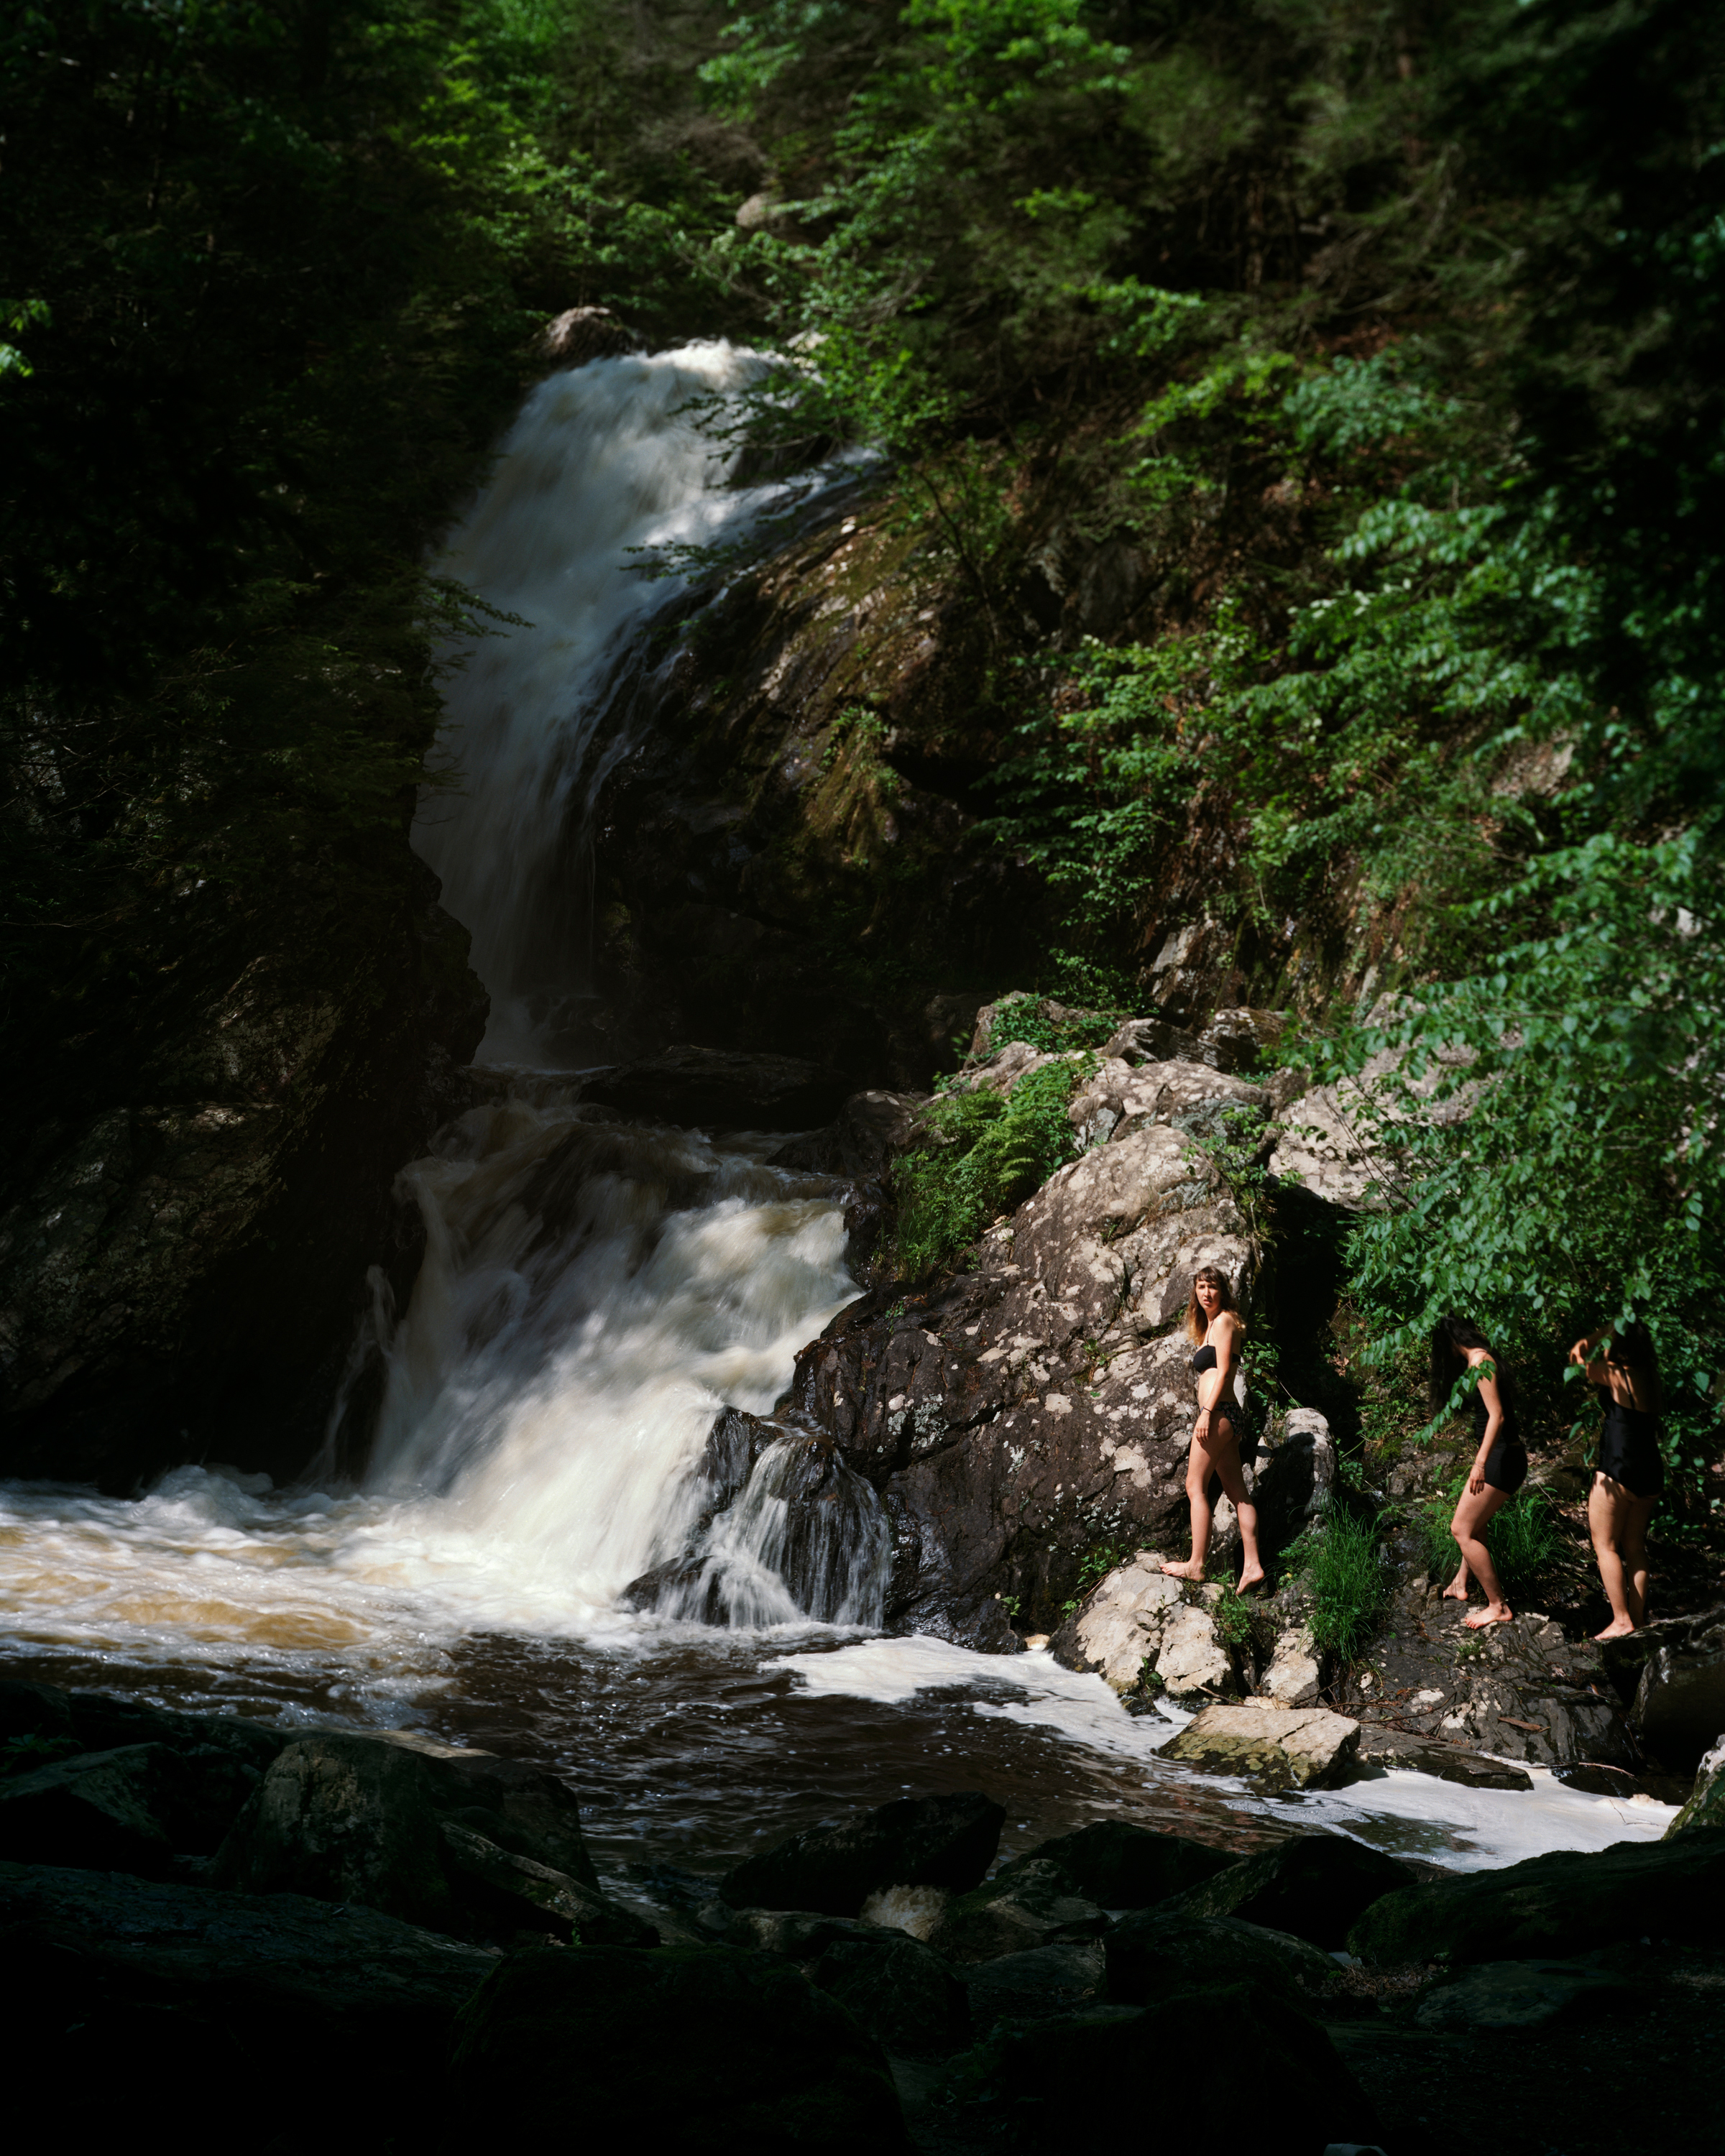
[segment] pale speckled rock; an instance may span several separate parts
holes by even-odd
[[[1167,1695],[1175,1701],[1191,1695],[1235,1691],[1239,1688],[1231,1658],[1219,1636],[1214,1620],[1207,1609],[1186,1604],[1173,1613],[1167,1625],[1154,1665]]]
[[[1247,1703],[1207,1707],[1163,1749],[1163,1756],[1215,1772],[1248,1776],[1266,1790],[1337,1786],[1353,1777],[1361,1726],[1355,1720],[1321,1709],[1286,1710]]]
[[[1309,1625],[1302,1624],[1283,1633],[1277,1640],[1273,1659],[1259,1686],[1261,1694],[1278,1705],[1295,1709],[1317,1705],[1322,1678],[1317,1650]]]
[[[1068,1630],[1065,1627],[1055,1653],[1066,1666],[1096,1671],[1116,1691],[1127,1691],[1138,1685],[1146,1661],[1153,1659],[1159,1650],[1168,1620],[1182,1599],[1182,1583],[1163,1573],[1154,1553],[1141,1553],[1132,1563],[1109,1573],[1086,1600]]]

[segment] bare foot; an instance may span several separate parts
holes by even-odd
[[[1164,1562],[1162,1568],[1163,1573],[1195,1582],[1202,1582],[1204,1578],[1204,1566],[1199,1560],[1194,1559],[1183,1562]]]
[[[1255,1586],[1262,1584],[1266,1582],[1266,1575],[1261,1566],[1253,1570],[1244,1571],[1235,1590],[1237,1594],[1244,1594]]]
[[[1453,1583],[1443,1590],[1443,1599],[1454,1599],[1465,1603],[1468,1598],[1468,1589],[1465,1586],[1458,1586]]]
[[[1487,1604],[1483,1609],[1471,1614],[1462,1621],[1467,1629],[1483,1629],[1493,1625],[1512,1621],[1514,1613],[1506,1603]]]
[[[1633,1623],[1626,1620],[1615,1620],[1605,1630],[1593,1636],[1597,1642],[1629,1635],[1634,1633],[1637,1628]]]

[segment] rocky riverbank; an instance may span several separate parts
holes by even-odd
[[[1421,2153],[1464,2138],[1481,2075],[1456,2071],[1462,2051],[1531,2032],[1495,2143],[1515,2155],[1604,2148],[1587,2079],[1553,2070],[1592,2040],[1588,2017],[1609,2010],[1622,2050],[1642,2046],[1661,2061],[1645,2115],[1675,2145],[1697,2145],[1712,2083],[1706,2030],[1725,1979],[1717,1913],[1725,1890],[1725,1830],[1712,1823],[1720,1763],[1666,1840],[1447,1878],[1330,1834],[1301,1835],[1251,1856],[1104,1820],[996,1865],[1004,1812],[983,1793],[915,1796],[798,1834],[712,1877],[642,1860],[602,1885],[587,1856],[576,1800],[552,1774],[408,1732],[300,1732],[13,1682],[0,1685],[0,1917],[18,1988],[14,2030],[83,2135],[119,2130],[165,2050],[198,2059],[203,2102],[255,2107],[263,2066],[287,2041],[318,2061],[321,2139],[340,2150],[559,2133],[570,2107],[616,2133],[673,2133],[694,2115],[715,2148],[847,2153],[911,2148],[957,2155],[1065,2146],[1072,2129],[1135,2131],[1147,2076],[1177,2054],[1224,2067],[1216,2031],[1250,2046],[1281,2148],[1314,2156],[1338,2141]],[[285,2148],[301,2128],[264,2118],[262,2145]]]

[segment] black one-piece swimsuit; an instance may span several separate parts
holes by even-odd
[[[1485,1465],[1484,1479],[1488,1486],[1512,1496],[1525,1482],[1528,1465],[1527,1453],[1520,1440],[1512,1407],[1506,1402],[1506,1416]],[[1476,1388],[1471,1398],[1476,1446],[1482,1440],[1490,1413]]]
[[[1663,1471],[1658,1441],[1659,1417],[1622,1403],[1608,1393],[1604,1403],[1604,1417],[1597,1460],[1599,1471],[1624,1486],[1632,1495],[1643,1499],[1660,1494],[1663,1485]]]

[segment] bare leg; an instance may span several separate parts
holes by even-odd
[[[1468,1598],[1470,1573],[1467,1563],[1464,1558],[1452,1581],[1443,1591],[1443,1599],[1454,1599],[1466,1602]]]
[[[1208,1482],[1214,1466],[1209,1455],[1194,1436],[1190,1449],[1185,1487],[1190,1507],[1193,1554],[1185,1563],[1163,1563],[1163,1570],[1167,1574],[1199,1582],[1204,1578],[1204,1563],[1213,1522],[1213,1512],[1208,1495]]]
[[[1602,1582],[1612,1611],[1612,1621],[1595,1639],[1620,1638],[1635,1630],[1645,1620],[1645,1532],[1652,1500],[1639,1500],[1624,1485],[1600,1473],[1596,1476],[1589,1496],[1589,1524]]]
[[[1219,1441],[1212,1457],[1224,1491],[1235,1506],[1242,1548],[1242,1573],[1235,1592],[1242,1592],[1265,1579],[1257,1537],[1258,1515],[1245,1480],[1237,1435],[1230,1422],[1224,1420],[1217,1432]]]
[[[1507,1501],[1507,1494],[1488,1485],[1478,1493],[1465,1492],[1457,1507],[1450,1528],[1460,1548],[1464,1572],[1472,1572],[1486,1599],[1485,1609],[1464,1620],[1472,1629],[1507,1620],[1513,1614],[1505,1597],[1482,1534],[1486,1524]]]

